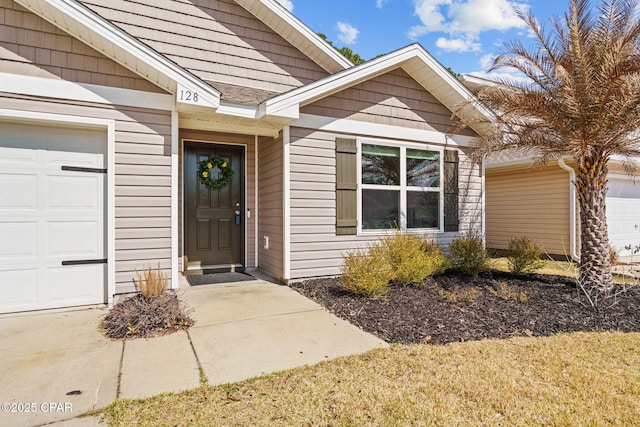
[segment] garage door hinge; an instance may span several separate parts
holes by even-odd
[[[65,171],[85,172],[94,173],[107,173],[107,169],[105,168],[94,168],[86,167],[66,166],[61,166],[61,169]]]
[[[77,265],[98,264],[104,264],[108,263],[106,258],[104,259],[98,259],[80,260],[76,260],[62,261],[62,265],[64,266]]]

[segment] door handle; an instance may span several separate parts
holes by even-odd
[[[241,223],[240,211],[238,210],[236,210],[235,213],[235,223],[236,225],[240,225]]]

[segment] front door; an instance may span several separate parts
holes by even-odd
[[[217,268],[229,266],[244,266],[244,240],[244,147],[199,143],[185,143],[184,156],[185,232],[185,254],[188,259],[188,266],[198,268]],[[218,190],[210,190],[199,180],[198,171],[199,162],[215,156],[221,157],[230,164],[234,173],[230,184]],[[215,168],[211,170],[214,177],[218,174]]]

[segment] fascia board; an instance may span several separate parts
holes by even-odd
[[[327,77],[323,79],[306,85],[270,99],[263,102],[260,107],[260,113],[269,116],[278,116],[286,114],[287,110],[291,112],[293,106],[307,104],[327,96],[398,67],[401,63],[414,56],[413,50],[415,45],[411,46],[370,61],[363,64]]]
[[[169,91],[178,94],[181,87],[194,93],[198,93],[198,102],[183,102],[177,100],[178,104],[186,104],[217,109],[220,103],[220,93],[216,90],[135,38],[124,32],[92,11],[72,0],[14,0],[19,4],[73,36],[78,37],[79,30],[83,29],[91,35],[90,40],[83,38],[79,39],[101,52],[107,52],[96,45],[96,41],[112,46],[131,56],[140,61],[175,83],[175,87],[163,87]],[[109,57],[152,83],[158,84],[144,75],[142,71],[113,57]],[[50,14],[52,10],[62,14],[65,22],[61,22]]]
[[[491,119],[495,116],[489,109],[478,104],[474,95],[456,78],[418,44],[413,44],[406,47],[360,65],[270,99],[259,106],[259,114],[269,116],[280,116],[296,119],[290,112],[295,111],[294,107],[307,104],[342,90],[409,63],[413,60],[417,60],[438,77],[446,91],[432,89],[427,83],[429,75],[424,79],[417,78],[425,88],[436,95],[442,103],[452,110],[459,104],[471,102],[476,113],[487,119]],[[456,102],[451,102],[450,96],[455,98]]]

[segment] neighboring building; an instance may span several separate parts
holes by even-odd
[[[115,296],[131,292],[136,269],[159,266],[168,275],[172,289],[177,287],[179,274],[216,268],[259,269],[283,281],[338,274],[344,252],[364,245],[394,226],[428,235],[444,245],[460,233],[473,229],[483,231],[483,179],[481,167],[469,161],[475,135],[473,129],[451,135],[451,111],[473,95],[419,45],[412,45],[356,67],[273,0],[150,1],[106,0],[0,0],[0,313],[113,302]],[[213,156],[223,157],[235,172],[231,184],[213,192],[198,181],[198,163]]]
[[[489,248],[506,249],[510,238],[526,236],[539,243],[546,254],[579,260],[580,244],[580,228],[579,209],[574,186],[575,176],[574,165],[570,160],[555,162],[542,166],[534,166],[532,160],[520,158],[507,160],[503,157],[486,161],[486,243]],[[630,245],[634,247],[640,244],[640,184],[626,174],[618,159],[612,159],[610,166],[606,204],[610,246],[617,251],[623,260],[629,260],[632,253],[624,247]]]
[[[545,253],[555,257],[579,260],[580,244],[580,228],[579,209],[575,191],[575,164],[567,158],[541,165],[534,164],[535,156],[511,151],[505,151],[488,158],[485,163],[486,207],[486,244],[488,248],[505,250],[511,238],[525,236],[540,244]],[[631,260],[632,251],[624,248],[629,245],[633,248],[640,244],[640,183],[626,173],[621,160],[614,157],[610,162],[606,205],[610,245],[624,261]],[[462,76],[461,81],[471,92],[477,93],[491,81],[473,76]]]

